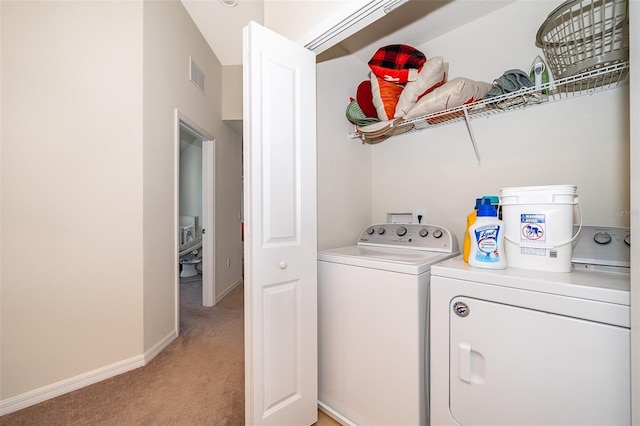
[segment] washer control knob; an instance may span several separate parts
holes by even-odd
[[[426,237],[428,234],[428,230],[423,228],[419,231],[419,235],[422,237]]]
[[[401,226],[396,230],[396,234],[401,237],[407,234],[407,228],[403,226]]]
[[[371,227],[367,229],[367,233],[368,235],[372,235],[375,231],[376,230],[372,227]]]
[[[628,245],[630,246],[630,234],[627,234],[624,239],[624,242]]]
[[[610,234],[606,232],[599,232],[595,234],[593,238],[596,243],[604,245],[610,243],[612,238]]]
[[[382,228],[378,228],[377,232],[379,235],[383,235],[385,233],[385,229],[381,227]]]
[[[436,229],[433,234],[435,238],[441,238],[443,234],[442,230],[438,229]]]

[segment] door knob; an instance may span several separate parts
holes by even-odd
[[[283,260],[283,261],[280,262],[279,265],[281,269],[286,269],[287,267],[287,262]]]

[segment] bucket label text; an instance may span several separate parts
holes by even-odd
[[[524,213],[520,215],[520,241],[526,243],[534,243],[538,242],[542,243],[546,242],[546,221],[545,214],[535,213]],[[546,249],[542,248],[528,247],[521,247],[521,254],[530,255],[535,255],[546,256]]]

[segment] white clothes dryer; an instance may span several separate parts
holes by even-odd
[[[630,425],[630,289],[628,228],[607,228],[584,226],[573,252],[573,270],[568,273],[544,272],[513,268],[494,270],[472,268],[459,257],[432,267],[431,302],[430,404],[432,425]]]
[[[376,224],[368,227],[361,232],[357,245],[318,252],[318,322],[319,408],[344,425],[378,425],[415,426],[427,424],[427,348],[428,290],[431,265],[459,254],[457,239],[451,232],[440,226],[412,224]]]

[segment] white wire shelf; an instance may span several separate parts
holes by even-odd
[[[630,62],[626,61],[550,82],[542,85],[539,90],[534,87],[521,89],[519,91],[491,98],[474,103],[457,107],[409,120],[398,119],[384,134],[377,133],[372,135],[357,131],[348,136],[359,139],[364,143],[374,144],[379,143],[395,135],[406,134],[460,122],[466,122],[478,163],[480,165],[480,157],[471,125],[471,120],[503,113],[593,94],[624,86],[628,81]]]

